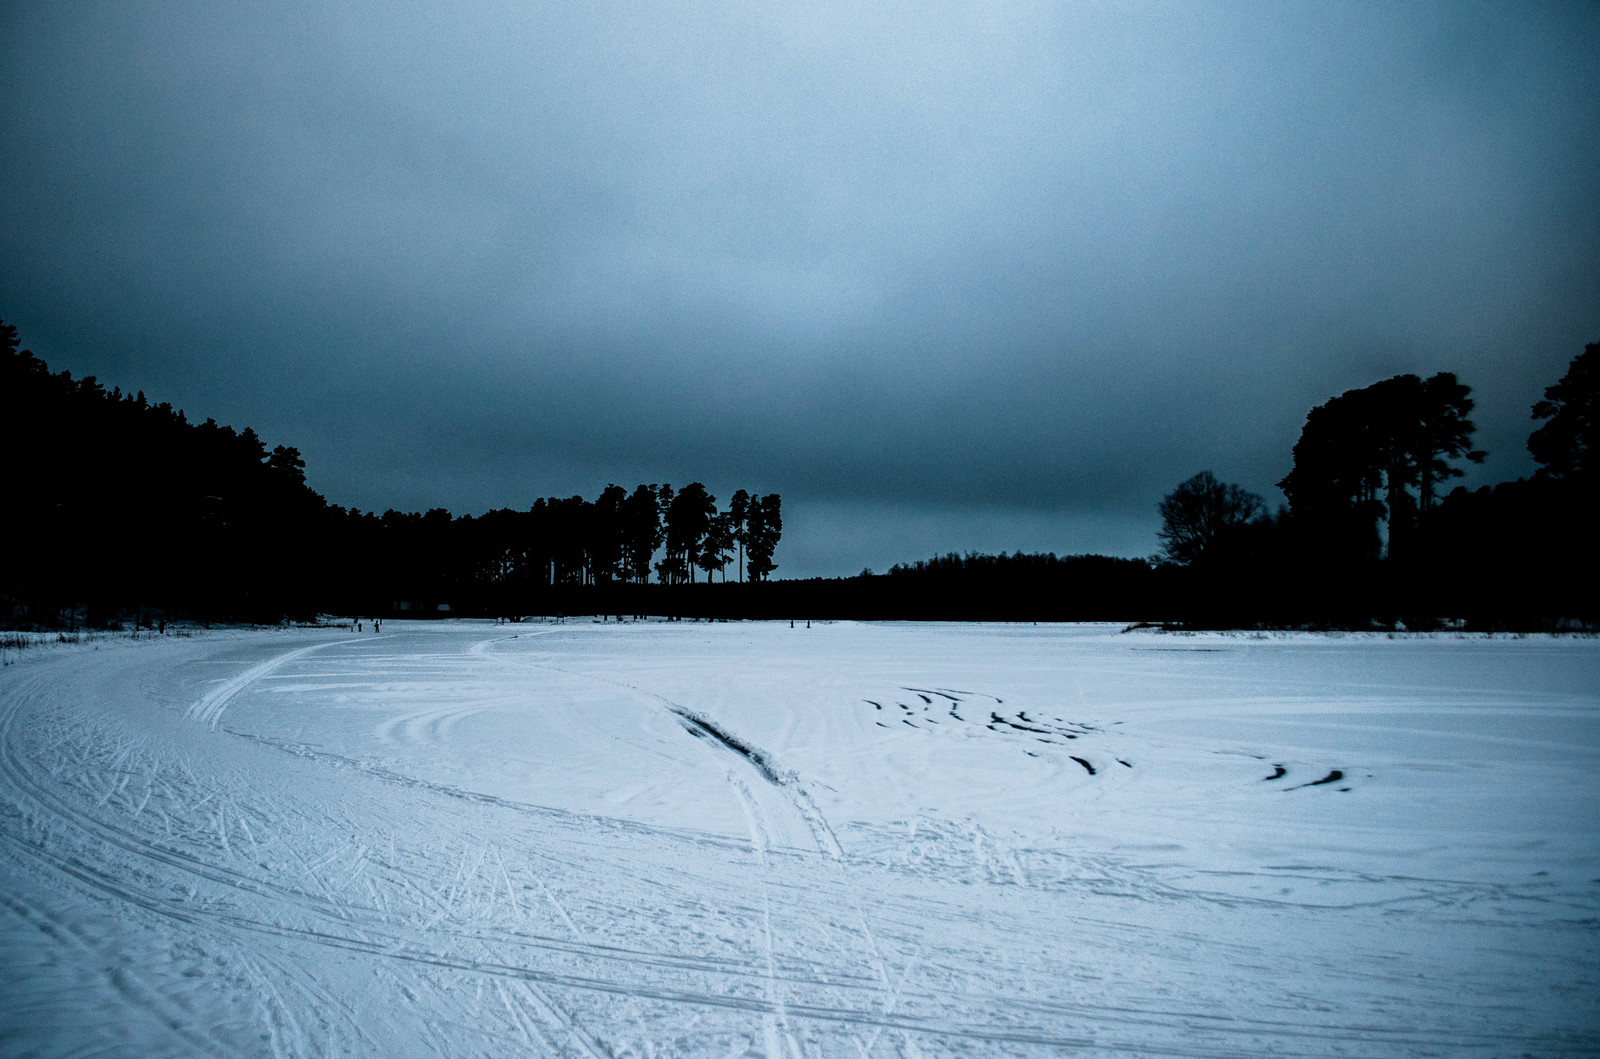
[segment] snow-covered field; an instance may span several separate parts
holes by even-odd
[[[0,1054],[247,1055],[906,1056],[1098,1053],[1177,1055],[1562,1055],[1600,1052],[1600,641],[1579,639],[1177,636],[1104,627],[724,624],[389,624],[381,636],[329,631],[216,632],[189,639],[38,647],[0,672]]]

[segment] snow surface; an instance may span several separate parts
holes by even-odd
[[[335,631],[218,632],[186,639],[39,648],[0,672],[0,1054],[171,1055],[931,1056],[1090,1053],[1176,1055],[1600,1054],[1600,641],[1562,638],[1169,635],[1096,626],[690,623],[523,625],[388,622],[382,635]]]

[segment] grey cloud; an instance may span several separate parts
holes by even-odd
[[[1154,548],[1154,499],[1203,466],[1270,496],[1307,409],[1335,393],[1401,371],[1455,370],[1476,389],[1487,479],[1524,474],[1528,407],[1600,327],[1600,20],[1591,7],[1216,5],[707,4],[113,5],[8,7],[0,55],[0,120],[10,160],[0,173],[0,312],[51,360],[302,447],[315,485],[344,504],[477,510],[622,482],[700,479],[784,493],[796,510],[785,573],[842,572],[948,548],[1027,546],[1142,554]],[[830,543],[802,545],[806,525]]]

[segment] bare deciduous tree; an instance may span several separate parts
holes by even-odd
[[[1222,483],[1209,471],[1203,471],[1180,484],[1159,503],[1158,510],[1162,519],[1162,529],[1157,533],[1167,557],[1178,564],[1190,565],[1200,560],[1223,534],[1248,522],[1264,510],[1264,502],[1260,496],[1236,485]]]

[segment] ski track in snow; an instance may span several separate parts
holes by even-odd
[[[236,677],[226,681],[197,701],[187,712],[187,716],[196,719],[214,729],[229,701],[242,691],[288,662],[322,648],[325,644],[316,644],[283,653],[252,667]]]
[[[56,652],[0,674],[0,964],[0,1049],[8,1054],[239,1055],[907,1055],[1600,1054],[1600,862],[1591,813],[1597,806],[1596,647],[1580,640],[1488,645],[1209,641],[1188,652],[1152,635],[973,627],[820,626],[810,641],[770,625],[500,627],[398,623],[384,637],[266,633]],[[1421,726],[1433,737],[1396,748],[1390,735]],[[1426,712],[1437,701],[1458,712],[1440,726]],[[1517,729],[1518,715],[1545,726],[1538,740]],[[1374,671],[1395,673],[1392,708]],[[1524,830],[1483,826],[1494,811]]]

